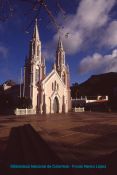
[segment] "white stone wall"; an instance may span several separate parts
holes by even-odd
[[[37,105],[37,93],[38,95],[37,87],[35,86],[33,86],[33,92],[32,101],[32,105],[33,109],[36,109]]]
[[[57,97],[59,101],[59,113],[62,113],[63,99],[63,95],[65,98],[64,97],[65,105],[65,111],[63,112],[68,112],[68,97],[67,88],[60,79],[60,78],[57,72],[55,72],[51,75],[53,76],[51,76],[44,81],[42,82],[43,94],[45,94],[45,99],[46,109],[46,113],[54,113],[53,108],[53,106],[54,98]],[[55,80],[56,82],[56,89],[55,86]]]

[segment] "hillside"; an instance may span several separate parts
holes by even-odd
[[[97,75],[93,75],[86,81],[79,85],[79,91],[78,95],[81,96],[87,96],[85,95],[89,96],[106,95],[113,96],[117,94],[117,73],[111,72],[109,73],[108,73]]]
[[[79,85],[77,84],[79,83],[74,83],[71,88],[71,94],[72,98],[78,98],[82,96],[90,96],[92,98],[93,98],[92,96],[95,96],[102,95],[100,96],[107,95],[109,96],[108,109],[110,108],[113,111],[117,111],[117,73],[111,72],[109,73],[102,74],[98,75],[95,75],[91,76],[88,80]],[[101,110],[104,107],[100,107]]]

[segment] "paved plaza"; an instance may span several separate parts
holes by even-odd
[[[21,126],[25,124],[30,124],[46,142],[64,163],[69,164],[79,164],[83,162],[88,163],[88,164],[94,160],[98,159],[100,164],[104,162],[106,156],[107,156],[106,160],[111,158],[107,157],[117,154],[117,113],[105,113],[87,112],[79,113],[59,114],[35,116],[0,116],[0,155],[2,155],[6,147],[10,132],[11,128]],[[104,160],[101,162],[101,158]],[[114,161],[116,160],[111,160]]]

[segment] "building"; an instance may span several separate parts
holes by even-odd
[[[5,91],[13,87],[14,85],[15,87],[15,82],[11,80],[6,80],[8,81],[4,82],[2,86],[4,91]]]
[[[70,82],[70,78],[69,67],[65,62],[65,53],[61,39],[59,38],[56,53],[56,58],[51,72],[47,75],[46,74],[46,69],[45,60],[43,56],[42,57],[41,46],[41,42],[38,30],[37,21],[36,19],[32,40],[30,41],[29,56],[27,57],[25,61],[24,72],[24,95],[26,98],[30,98],[32,102],[32,109],[36,110],[37,113],[48,113],[46,114],[53,113],[60,113],[65,112],[65,113],[71,110],[71,101]]]

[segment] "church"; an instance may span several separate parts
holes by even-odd
[[[57,113],[66,113],[71,110],[71,100],[70,81],[70,76],[69,67],[65,62],[65,53],[61,39],[59,37],[56,51],[56,55],[55,62],[53,65],[51,72],[47,75],[46,74],[46,70],[45,59],[42,54],[41,47],[41,42],[38,29],[37,20],[35,22],[34,30],[32,38],[31,42],[30,40],[29,54],[25,61],[24,70],[24,96],[27,98],[31,99],[31,108],[36,110],[36,113],[44,114]]]

